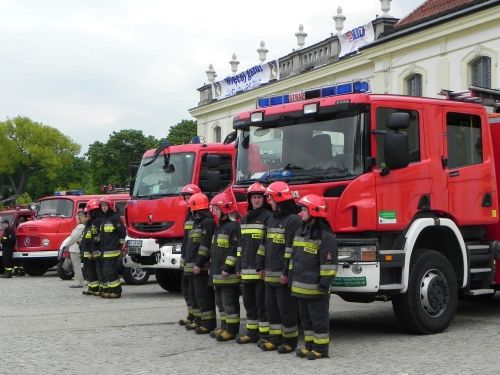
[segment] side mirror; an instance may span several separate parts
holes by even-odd
[[[386,167],[390,170],[403,168],[409,166],[409,146],[408,137],[406,133],[393,132],[389,132],[384,135],[384,155]]]
[[[129,189],[129,195],[132,196],[133,194],[134,189],[136,180],[134,179],[133,178],[130,182]]]
[[[227,135],[223,142],[223,144],[229,144],[233,142],[234,142],[237,137],[237,131],[235,130],[233,131]]]
[[[206,164],[208,169],[210,169],[218,167],[220,163],[220,157],[219,155],[211,154],[207,154],[206,157]]]
[[[136,175],[138,171],[139,167],[140,166],[136,163],[129,165],[129,172],[132,177],[136,176]]]

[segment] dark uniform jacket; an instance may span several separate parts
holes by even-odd
[[[208,262],[210,258],[210,247],[215,227],[215,223],[213,217],[208,209],[195,211],[193,214],[194,219],[192,228],[188,233],[185,251],[185,263],[184,270],[185,274],[192,274],[193,268],[195,265],[201,268],[202,272],[206,274],[208,271]]]
[[[8,250],[13,251],[16,243],[16,238],[14,230],[9,226],[3,232],[1,240],[2,250]]]
[[[82,234],[82,238],[80,246],[84,258],[91,258],[91,255],[97,255],[96,252],[97,251],[95,242],[96,240],[96,236],[98,232],[98,228],[97,219],[90,219],[86,224],[83,230]]]
[[[264,207],[260,207],[262,208],[250,210],[243,218],[241,222],[241,234],[237,251],[237,272],[241,272],[241,278],[242,282],[253,282],[260,279],[257,270],[257,252],[260,248],[263,252],[263,242],[265,233],[265,229],[273,213]]]
[[[302,224],[302,221],[298,215],[294,214],[283,214],[279,212],[274,212],[268,223],[264,244],[257,252],[257,271],[265,269],[265,283],[279,284],[281,275],[287,276],[289,263],[292,256],[292,244],[295,233]]]
[[[189,233],[193,226],[194,221],[194,217],[191,211],[192,210],[188,210],[184,224],[184,234],[182,243],[181,248],[181,268],[183,268],[185,264],[186,252],[186,247]]]
[[[212,243],[210,250],[210,274],[212,277],[213,286],[224,285],[234,285],[239,284],[240,281],[238,276],[236,275],[237,247],[240,236],[240,223],[233,221],[225,220],[218,225],[215,230]],[[223,278],[221,273],[224,271],[230,274],[227,277]]]
[[[305,223],[297,232],[294,238],[293,245],[293,256],[290,263],[292,295],[304,298],[315,298],[329,296],[329,291],[332,278],[336,275],[338,263],[338,256],[337,243],[334,235],[330,228],[326,224],[322,223],[312,226]]]
[[[118,255],[120,254],[120,248],[124,241],[126,235],[126,231],[121,219],[117,213],[108,210],[99,220],[99,250],[103,253],[109,254],[109,256]]]

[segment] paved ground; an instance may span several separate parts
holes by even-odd
[[[185,315],[181,294],[167,294],[155,283],[139,286],[126,286],[121,300],[108,300],[80,295],[81,290],[67,288],[72,282],[60,280],[53,272],[41,277],[28,277],[0,280],[0,374],[215,374],[320,374],[500,374],[500,292],[493,300],[481,303],[461,302],[457,316],[452,325],[445,333],[429,336],[408,335],[401,331],[393,315],[391,303],[352,304],[332,296],[332,343],[329,359],[312,362],[289,355],[262,352],[254,346],[240,346],[234,343],[219,343],[206,336],[200,337],[177,325],[177,320]]]

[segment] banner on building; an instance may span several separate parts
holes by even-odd
[[[373,26],[371,22],[367,24],[353,29],[344,34],[339,35],[339,39],[341,50],[339,57],[345,56],[345,55],[356,51],[360,48],[371,43],[375,40],[375,36]]]
[[[232,96],[240,92],[248,91],[274,80],[279,79],[279,68],[278,61],[275,60],[264,64],[255,66],[240,73],[234,76],[231,76],[212,84],[213,98],[219,100]]]

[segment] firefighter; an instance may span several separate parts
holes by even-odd
[[[300,199],[298,203],[301,208],[299,215],[303,221],[302,227],[297,231],[293,243],[293,256],[290,266],[292,276],[291,285],[292,296],[296,297],[298,301],[300,319],[304,331],[305,347],[297,350],[296,356],[313,360],[328,357],[329,345],[329,312],[330,284],[337,271],[338,255],[336,239],[329,224],[326,220],[327,210],[323,198],[313,194],[309,194]]]
[[[241,221],[241,235],[238,247],[237,258],[238,256],[237,270],[241,277],[243,302],[246,312],[247,321],[246,326],[246,334],[238,337],[236,341],[240,344],[255,343],[260,339],[267,339],[269,331],[269,324],[267,320],[265,309],[265,288],[264,281],[260,279],[259,273],[256,270],[256,260],[257,250],[261,247],[265,232],[265,228],[272,215],[271,208],[266,202],[264,195],[266,188],[260,183],[255,183],[250,185],[247,191],[248,205],[248,211]]]
[[[289,185],[282,181],[277,181],[270,184],[266,190],[267,202],[272,206],[273,214],[268,223],[264,245],[257,252],[257,270],[266,283],[265,298],[266,313],[270,326],[268,339],[259,340],[259,347],[265,351],[277,350],[280,354],[293,352],[296,348],[298,339],[298,308],[296,299],[292,297],[288,282],[288,268],[292,253],[292,244],[295,233],[302,223],[301,218],[297,215],[298,209],[295,203]]]
[[[240,281],[239,277],[236,273],[237,249],[240,233],[240,226],[237,220],[239,216],[235,199],[224,193],[216,195],[210,202],[210,209],[217,225],[214,234],[210,251],[211,256],[209,273],[215,290],[215,300],[219,310],[221,321],[221,327],[213,332],[213,336],[219,341],[223,341],[234,340],[239,331],[240,321],[239,287]]]
[[[216,328],[216,323],[214,291],[212,286],[208,285],[208,271],[210,255],[209,251],[215,226],[214,219],[209,210],[209,201],[207,196],[201,193],[195,193],[188,199],[188,204],[193,214],[194,219],[192,228],[189,232],[186,244],[185,261],[184,272],[189,275],[190,272],[193,275],[191,279],[195,300],[200,311],[198,316],[192,324],[186,324],[186,329],[190,330],[194,329],[197,334],[207,334]]]
[[[180,319],[179,324],[184,326],[187,324],[192,324],[199,313],[199,310],[194,297],[194,290],[192,286],[192,268],[189,272],[182,272],[181,285],[188,312],[186,319]],[[181,247],[181,270],[184,270],[186,251],[186,245],[189,233],[192,228],[194,219],[192,211],[190,210],[188,205],[186,218],[184,224],[184,235]],[[182,188],[181,193],[186,203],[186,205],[191,196],[196,193],[201,193],[201,189],[195,184],[187,184]]]
[[[98,271],[102,272],[100,279],[102,286],[101,297],[106,298],[120,298],[122,291],[121,283],[118,271],[121,260],[121,249],[126,235],[126,231],[120,217],[114,210],[110,197],[104,197],[99,200],[99,204],[101,211],[101,218],[99,224],[99,229],[98,233],[99,239],[99,248],[100,256],[98,260]]]
[[[87,279],[87,290],[82,291],[82,294],[87,295],[94,295],[96,296],[100,295],[99,286],[99,279],[97,273],[97,260],[100,255],[96,245],[96,241],[99,225],[100,213],[98,200],[92,199],[87,202],[84,212],[88,219],[83,230],[82,235],[81,249],[83,254],[84,273]]]
[[[4,273],[1,278],[11,278],[13,270],[13,254],[16,242],[16,238],[14,230],[10,227],[10,223],[7,219],[2,222],[3,233],[1,239],[2,260],[2,264],[4,268]]]

